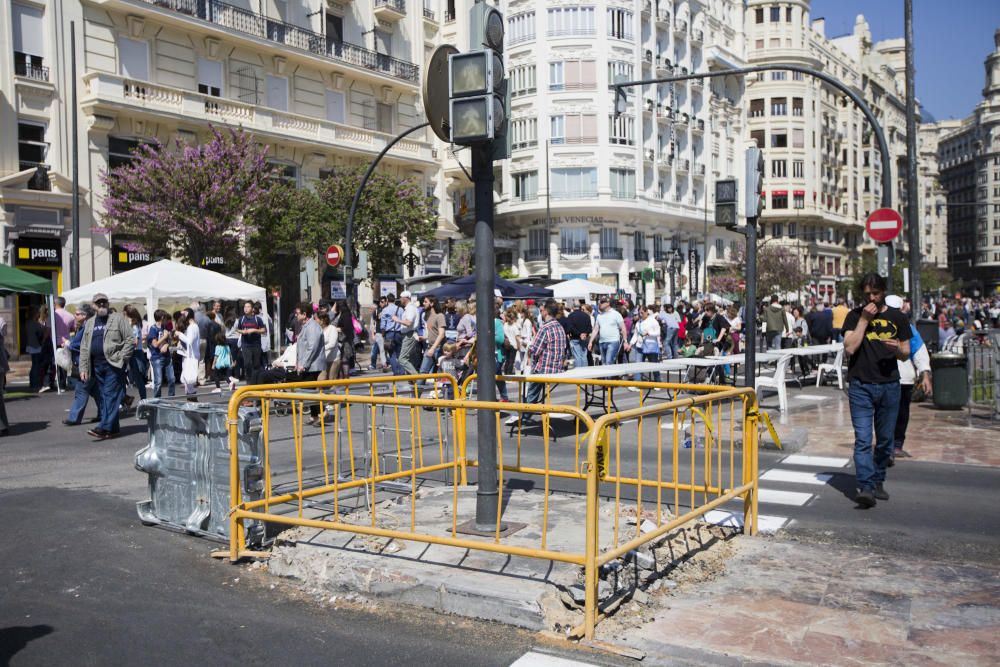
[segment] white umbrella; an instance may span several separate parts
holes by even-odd
[[[547,288],[553,290],[553,298],[560,299],[574,299],[587,298],[593,294],[604,295],[610,295],[616,292],[614,287],[580,278],[573,279],[551,285]]]
[[[701,301],[709,301],[726,306],[732,305],[733,301],[718,294],[714,293],[708,293]]]

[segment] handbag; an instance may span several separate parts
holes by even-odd
[[[60,369],[66,372],[71,372],[73,364],[71,354],[68,347],[61,347],[56,350],[54,357],[55,365]]]
[[[659,341],[655,337],[647,336],[643,338],[641,350],[643,354],[658,354],[660,350],[659,345]]]

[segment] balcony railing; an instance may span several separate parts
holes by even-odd
[[[374,7],[377,10],[381,8],[385,8],[403,15],[406,15],[405,0],[375,0]]]
[[[634,261],[649,261],[649,251],[645,249],[634,249],[633,253],[633,257]]]
[[[636,200],[636,193],[634,190],[618,191],[613,190],[611,195],[613,200]]]
[[[591,36],[596,34],[596,28],[590,27],[577,27],[575,28],[549,28],[546,33],[549,37]]]
[[[456,14],[454,10],[449,10],[445,12],[444,23],[454,23],[456,19]]]
[[[525,251],[525,261],[536,261],[543,260],[547,259],[549,255],[549,251],[546,249],[529,249]]]
[[[436,17],[434,10],[424,7],[423,10],[423,14],[424,18],[434,21]]]
[[[14,59],[15,75],[41,81],[49,81],[49,69],[41,64],[44,60],[40,57],[14,51]]]
[[[596,82],[572,82],[568,83],[564,82],[549,83],[549,90],[554,92],[572,90],[596,90],[597,87]]]
[[[347,42],[337,42],[332,38],[292,24],[269,18],[246,9],[217,0],[142,0],[150,4],[168,9],[243,33],[303,50],[317,55],[342,61],[407,81],[417,82],[419,78],[419,67],[413,63],[375,52]],[[402,4],[401,0],[380,0],[384,2],[398,2]]]
[[[597,199],[597,190],[587,190],[585,191],[570,191],[552,192],[550,196],[555,200],[568,200],[591,199]]]
[[[600,247],[600,259],[615,259],[619,260],[623,259],[623,249],[620,247]]]

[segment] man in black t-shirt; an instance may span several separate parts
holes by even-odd
[[[254,313],[253,304],[249,301],[244,304],[244,315],[237,321],[236,332],[240,334],[240,345],[245,377],[249,383],[254,373],[262,368],[262,346],[261,335],[265,333],[266,329],[263,319]]]
[[[874,506],[877,499],[888,500],[889,496],[883,486],[887,467],[893,451],[893,439],[900,398],[900,388],[897,361],[909,359],[911,331],[908,319],[901,311],[885,304],[886,280],[877,274],[869,273],[863,277],[860,285],[865,304],[849,312],[844,322],[843,332],[845,353],[850,355],[848,370],[850,412],[855,435],[854,464],[859,492],[856,497],[857,504],[866,508]],[[874,453],[872,446],[873,421],[875,440]]]

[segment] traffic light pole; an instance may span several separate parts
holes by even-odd
[[[745,386],[752,389],[755,387],[756,369],[757,317],[757,301],[756,297],[757,283],[757,217],[753,216],[747,219],[745,230],[747,239],[746,254],[747,261],[746,272],[746,294],[744,308],[744,332],[745,362],[744,366]]]
[[[494,182],[492,152],[491,145],[472,146],[472,175],[474,183],[476,221],[474,246],[476,307],[477,397],[479,401],[496,402],[496,367],[494,299],[495,279],[493,186]],[[475,526],[478,531],[495,531],[498,518],[498,483],[496,414],[494,410],[478,409],[477,414],[478,447],[477,492]]]

